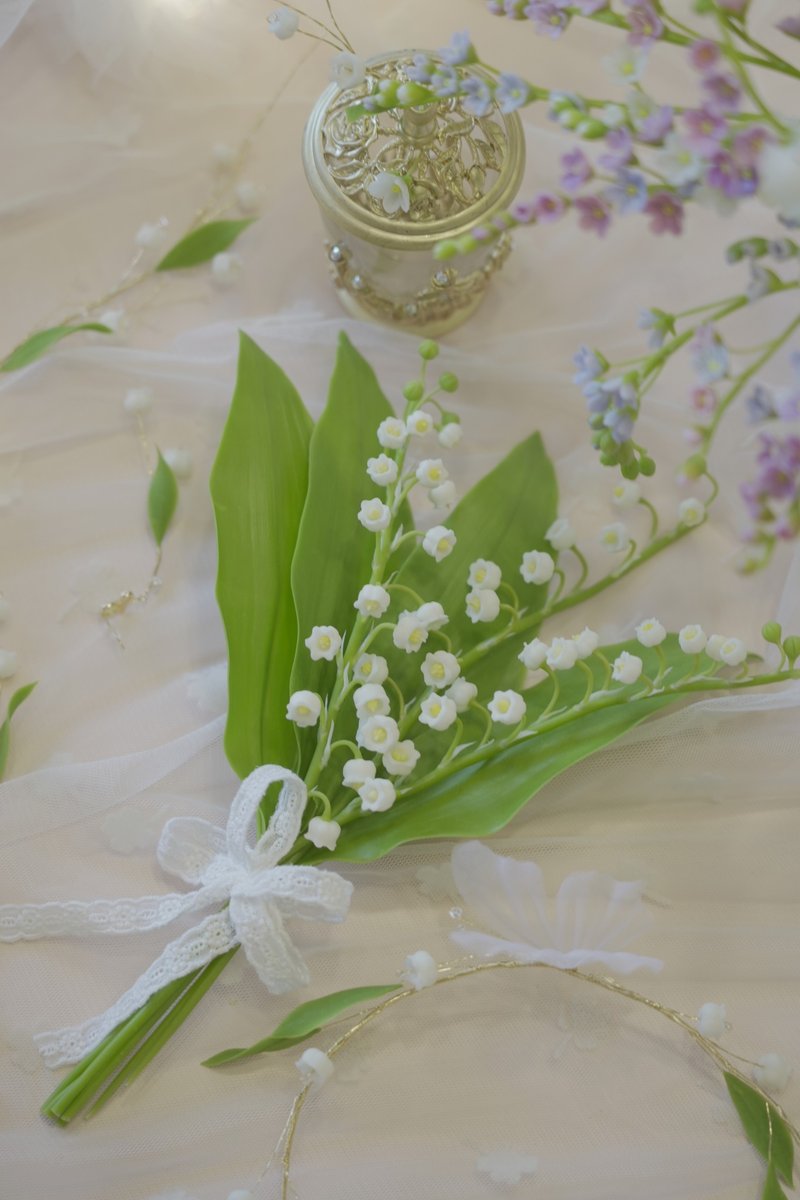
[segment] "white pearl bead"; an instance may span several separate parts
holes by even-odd
[[[223,252],[214,256],[211,265],[212,276],[219,285],[229,285],[234,282],[242,266],[240,257],[233,253]]]
[[[193,465],[192,454],[186,450],[178,448],[171,448],[164,451],[164,458],[176,477],[181,480],[187,480],[191,474]]]
[[[154,396],[153,391],[149,388],[144,387],[129,389],[124,398],[123,405],[125,411],[131,414],[142,413],[148,411],[152,408]]]
[[[145,223],[140,227],[135,236],[135,244],[141,249],[156,247],[164,243],[166,235],[165,223]]]
[[[0,650],[0,679],[9,679],[16,673],[18,661],[16,652],[5,650]]]
[[[236,154],[235,149],[226,143],[218,143],[213,146],[212,155],[215,166],[221,169],[226,169],[230,167],[234,161]]]
[[[243,181],[236,186],[235,191],[236,198],[239,206],[244,212],[252,212],[257,209],[259,202],[259,191],[254,183],[247,181]]]

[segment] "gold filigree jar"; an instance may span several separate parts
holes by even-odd
[[[458,238],[511,203],[519,187],[524,169],[524,138],[518,114],[503,115],[495,104],[486,116],[472,116],[457,97],[414,109],[372,113],[350,124],[346,109],[380,86],[382,80],[404,80],[413,55],[412,51],[379,56],[368,62],[366,83],[343,92],[333,84],[320,97],[311,114],[304,134],[303,159],[309,184],[318,203],[327,235],[325,246],[338,295],[350,313],[435,336],[463,323],[481,302],[492,274],[501,267],[512,248],[508,232],[467,254],[439,264],[433,257],[433,246],[442,239]],[[410,181],[410,209],[389,214],[368,189],[379,174],[387,170]]]

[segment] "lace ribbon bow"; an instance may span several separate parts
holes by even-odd
[[[104,1013],[74,1027],[38,1034],[35,1040],[48,1067],[77,1062],[100,1043],[107,1034],[136,1011],[160,988],[197,970],[239,943],[264,984],[274,994],[284,993],[308,982],[308,968],[284,927],[285,917],[338,922],[346,918],[353,885],[333,872],[309,866],[278,865],[298,837],[308,796],[304,782],[291,771],[277,766],[261,766],[242,782],[233,802],[225,830],[198,818],[172,818],[164,827],[156,852],[161,867],[196,887],[194,891],[131,899],[54,902],[38,905],[0,906],[0,941],[12,941],[88,933],[125,934],[156,930],[187,914],[227,903],[226,908],[209,916],[171,942],[128,991]],[[266,789],[278,781],[283,787],[266,831],[253,845],[247,840]]]

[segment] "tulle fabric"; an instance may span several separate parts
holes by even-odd
[[[166,819],[193,815],[223,826],[237,782],[222,753],[225,642],[213,595],[215,547],[207,478],[231,394],[240,327],[277,359],[318,416],[341,328],[371,360],[392,399],[415,370],[415,338],[344,318],[328,282],[317,215],[304,183],[297,150],[306,113],[327,78],[326,52],[266,40],[261,6],[219,5],[157,45],[125,33],[112,68],[85,48],[58,68],[53,53],[55,6],[38,0],[0,52],[1,127],[3,347],[102,293],[126,266],[138,227],[165,214],[176,237],[214,184],[213,144],[237,142],[271,101],[248,172],[266,214],[239,242],[244,268],[236,288],[218,291],[203,268],[126,298],[131,332],[117,342],[74,340],[38,366],[0,381],[0,583],[14,610],[1,641],[19,652],[20,681],[39,678],[38,691],[16,715],[8,781],[0,787],[2,901],[15,903],[168,892],[154,849]],[[664,1021],[545,971],[495,973],[419,995],[388,1013],[340,1058],[335,1077],[311,1104],[297,1137],[295,1183],[300,1200],[346,1195],[353,1200],[491,1198],[499,1187],[476,1169],[478,1157],[503,1150],[538,1158],[539,1172],[518,1190],[568,1200],[752,1200],[761,1170],[740,1132],[719,1078]],[[292,926],[313,983],[293,998],[270,998],[239,954],[158,1062],[96,1120],[67,1134],[42,1123],[36,1108],[56,1080],[31,1055],[31,1035],[109,1006],[160,952],[164,935],[0,947],[0,1096],[3,1184],[9,1195],[84,1200],[224,1200],[233,1188],[249,1188],[259,1200],[279,1194],[272,1172],[259,1181],[299,1083],[291,1052],[218,1074],[198,1065],[213,1052],[264,1037],[296,1002],[337,988],[396,980],[408,953],[424,948],[443,961],[457,957],[449,936],[464,918],[446,871],[449,845],[404,848],[382,863],[342,869],[356,885],[351,916],[342,926]],[[709,1000],[726,1003],[733,1028],[724,1043],[751,1058],[773,1049],[800,1064],[797,901],[798,688],[701,701],[639,730],[547,787],[491,845],[501,853],[539,862],[549,894],[572,871],[596,871],[643,884],[653,920],[645,948],[667,964],[657,981],[643,975],[638,987],[690,1013]],[[741,287],[721,252],[735,237],[772,228],[764,211],[724,224],[698,211],[683,242],[652,239],[633,218],[602,242],[562,225],[517,239],[517,250],[473,323],[447,338],[439,363],[460,376],[465,442],[447,460],[462,491],[532,428],[540,428],[560,471],[562,505],[591,549],[599,527],[617,516],[606,501],[612,482],[588,449],[583,404],[570,380],[570,355],[582,340],[622,357],[638,352],[637,310],[649,303],[684,308]],[[735,489],[753,454],[751,429],[733,423],[715,454],[726,497],[697,536],[547,632],[566,635],[589,623],[610,640],[654,614],[675,628],[693,620],[756,645],[766,617],[800,628],[800,557],[787,545],[765,574],[740,581],[732,571],[742,513]],[[611,30],[578,30],[559,46],[451,0],[371,6],[343,0],[336,13],[365,53],[396,45],[441,45],[469,20],[488,58],[549,84],[595,92],[604,86],[599,58],[616,44]],[[155,390],[144,430],[152,443],[191,450],[194,462],[164,554],[161,589],[118,621],[122,650],[97,615],[104,601],[147,584],[154,558],[144,519],[146,482],[134,420],[121,407],[127,388]],[[669,521],[682,495],[671,472],[686,454],[680,435],[688,376],[676,369],[653,395],[641,432],[661,466],[647,492]],[[528,192],[552,183],[562,142],[539,117],[528,119]],[[670,95],[689,78],[679,58],[654,55],[654,87]],[[753,345],[782,305],[741,320],[739,341]],[[780,6],[763,3],[755,27],[765,38]],[[797,1083],[784,1096],[788,1111],[800,1111]],[[74,25],[61,50],[78,48]],[[144,16],[132,0],[125,20]]]

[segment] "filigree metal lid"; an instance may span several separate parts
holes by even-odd
[[[339,227],[385,245],[409,249],[467,229],[488,212],[508,204],[519,187],[524,166],[524,139],[518,114],[504,115],[495,105],[487,116],[477,117],[465,110],[458,96],[416,109],[372,113],[353,123],[347,120],[347,109],[374,89],[383,80],[406,80],[405,68],[411,64],[415,52],[403,52],[370,59],[366,83],[343,92],[334,84],[322,94],[309,119],[304,141],[304,161],[309,183],[321,207]],[[388,171],[411,180],[409,211],[389,214],[367,188],[380,173]]]

